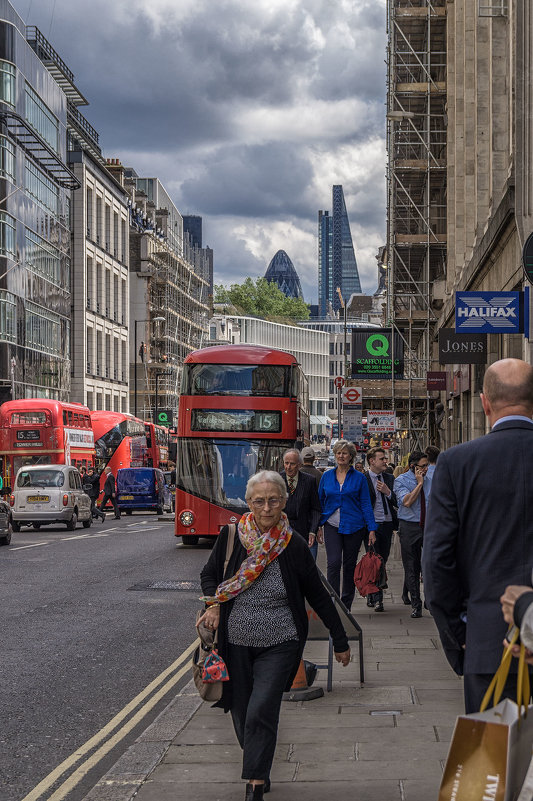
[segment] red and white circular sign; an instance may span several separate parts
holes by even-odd
[[[345,381],[346,380],[342,377],[339,376],[334,379],[334,384],[337,389],[344,387]]]
[[[346,389],[344,393],[344,398],[345,402],[356,404],[361,398],[361,394],[356,387],[351,387]]]

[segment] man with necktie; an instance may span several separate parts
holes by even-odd
[[[440,454],[432,482],[424,542],[423,566],[425,599],[438,627],[445,654],[455,672],[464,676],[465,707],[467,712],[479,711],[481,700],[502,657],[502,643],[508,627],[501,614],[500,599],[507,585],[526,585],[530,583],[533,564],[533,497],[531,487],[533,440],[533,366],[519,359],[507,358],[494,363],[486,370],[481,398],[484,413],[491,426],[490,432],[472,441],[455,446]],[[515,659],[501,697],[516,699],[516,661]]]
[[[422,547],[426,513],[426,506],[429,498],[430,482],[425,479],[428,465],[428,459],[424,452],[414,450],[409,456],[409,467],[407,471],[396,478],[394,484],[394,489],[398,502],[399,533],[405,577],[405,584],[408,590],[412,607],[411,618],[422,618],[422,602],[420,594],[420,582]]]
[[[386,565],[390,552],[393,532],[398,526],[398,519],[396,511],[397,501],[394,491],[394,477],[386,472],[388,460],[385,452],[382,448],[374,447],[369,450],[366,456],[370,470],[365,471],[375,518],[377,526],[375,533],[369,535],[369,543],[373,545],[375,550],[383,559]],[[367,605],[374,608],[375,612],[384,612],[383,593],[381,589],[376,593],[367,596]]]
[[[318,531],[321,514],[321,510],[316,479],[312,476],[300,470],[303,462],[300,451],[293,448],[285,452],[283,459],[284,469],[281,473],[287,486],[288,496],[285,511],[292,529],[307,540],[312,554],[316,561],[318,545]]]

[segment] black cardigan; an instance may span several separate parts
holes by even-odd
[[[286,688],[290,689],[302,656],[308,632],[308,619],[305,604],[306,599],[330,631],[335,652],[345,652],[349,648],[348,640],[337,611],[321,580],[314,561],[306,541],[294,532],[287,546],[278,557],[281,572],[289,604],[297,630],[300,646],[298,657]],[[204,595],[213,596],[222,580],[233,576],[246,558],[247,554],[236,533],[234,546],[225,575],[222,575],[225,558],[228,533],[228,527],[224,526],[221,530],[210,556],[201,573],[201,584]],[[227,628],[228,620],[234,600],[220,604],[220,622],[218,632],[218,651],[225,660],[228,647],[227,636]],[[223,707],[226,712],[231,708],[231,675],[230,681],[224,683],[222,700],[215,705]]]

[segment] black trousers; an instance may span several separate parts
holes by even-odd
[[[376,541],[374,545],[375,550],[383,559],[385,564],[386,564],[390,554],[393,532],[394,530],[392,521],[385,522],[377,523],[376,534]],[[376,603],[383,601],[383,593],[381,589],[376,593],[371,594],[371,599]],[[366,539],[365,543],[365,547],[368,553],[368,542]]]
[[[100,510],[104,512],[105,510],[105,506],[110,499],[114,510],[115,518],[120,518],[120,511],[119,511],[116,499],[116,495],[112,496],[104,494],[102,501],[100,505]]]
[[[493,677],[493,674],[469,674],[464,674],[464,689],[465,711],[467,714],[475,712],[479,712],[482,700],[489,685]],[[517,695],[517,674],[510,673],[506,682],[501,698],[501,700],[508,698],[516,701]],[[492,701],[488,706],[493,707]]]
[[[236,735],[243,752],[242,778],[249,781],[253,779],[264,780],[269,778],[275,751],[280,710],[283,693],[298,656],[301,644],[296,640],[290,640],[277,645],[263,648],[241,646],[229,644],[227,649],[226,660],[232,688],[232,701],[231,714]]]
[[[344,604],[349,612],[355,595],[354,571],[357,563],[358,553],[364,540],[368,541],[368,533],[365,527],[351,534],[339,534],[338,529],[325,522],[324,529],[324,538],[327,560],[327,579]],[[340,581],[341,567],[343,577],[341,594]]]
[[[421,610],[422,604],[420,592],[421,559],[423,539],[423,530],[417,522],[412,522],[400,520],[399,525],[399,533],[403,566],[405,575],[405,581],[410,597],[413,610]]]

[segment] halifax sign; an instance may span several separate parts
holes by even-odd
[[[455,295],[455,333],[489,333],[493,334],[514,333],[524,333],[527,337],[529,333],[529,289],[524,292],[515,291],[505,292],[467,292],[457,291]]]

